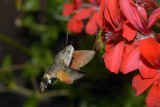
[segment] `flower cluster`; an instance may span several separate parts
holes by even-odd
[[[68,29],[70,32],[74,32],[78,33],[81,32],[84,26],[84,22],[88,20],[86,19],[91,19],[86,23],[85,28],[86,33],[87,33],[91,35],[95,34],[94,30],[95,31],[97,31],[100,27],[102,22],[99,17],[100,17],[100,10],[99,6],[100,4],[100,0],[72,0],[72,3],[68,3],[64,5],[64,9],[62,13],[65,16],[73,15],[71,19],[69,21],[67,25]]]
[[[137,96],[144,92],[148,88],[152,85],[151,89],[146,99],[146,102],[149,107],[160,107],[160,45],[158,41],[160,40],[160,34],[154,31],[151,26],[153,26],[159,29],[160,25],[157,21],[160,19],[160,7],[157,5],[156,0],[97,0],[83,0],[72,0],[72,4],[66,4],[64,8],[63,14],[66,15],[76,14],[72,18],[68,23],[68,27],[69,31],[73,31],[77,29],[82,29],[83,22],[81,21],[87,18],[90,18],[85,27],[86,31],[89,30],[97,30],[99,26],[101,31],[106,32],[102,37],[103,42],[105,42],[105,49],[104,60],[106,67],[109,71],[117,74],[119,72],[126,74],[135,70],[138,69],[140,74],[135,76],[132,82],[132,86],[136,92]],[[94,34],[90,32],[86,32],[90,34]],[[91,18],[89,17],[93,14]]]

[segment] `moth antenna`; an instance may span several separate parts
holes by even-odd
[[[57,78],[53,84],[52,82],[52,85],[56,84],[58,81],[58,80]]]
[[[66,48],[68,44],[68,33],[67,31],[66,43]]]

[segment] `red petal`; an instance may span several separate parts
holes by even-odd
[[[70,32],[74,32],[78,33],[82,31],[83,26],[83,22],[81,21],[77,21],[75,16],[73,16],[67,24],[67,26]]]
[[[85,8],[87,9],[83,9],[79,11],[76,15],[77,21],[79,21],[89,18],[94,11],[95,13],[95,8]]]
[[[156,23],[156,21],[160,19],[160,8],[157,8],[157,9],[153,11],[148,20],[148,26],[151,27],[152,27],[152,25]]]
[[[148,95],[147,94],[146,102],[148,106],[149,107],[160,107],[160,85],[154,83],[154,84],[151,89]],[[158,82],[160,82],[159,80]]]
[[[104,12],[105,4],[106,0],[101,0],[100,7],[100,17],[102,21],[104,18]]]
[[[102,27],[102,20],[100,16],[100,12],[99,11],[99,16],[97,20],[97,23],[100,28]]]
[[[118,0],[107,0],[106,3],[106,11],[105,15],[106,19],[112,26],[112,27],[116,28],[116,26],[114,25],[119,24],[116,19],[117,19],[117,14],[119,7],[119,5]]]
[[[155,39],[151,38],[149,38],[147,39],[141,40],[140,45],[140,50],[143,57],[153,66],[157,65],[159,62],[157,56],[157,50],[156,49],[158,45],[158,43]]]
[[[116,46],[111,47],[110,51],[108,51],[108,47],[106,44],[106,50],[104,58],[104,61],[106,66],[110,71],[111,72],[116,73],[116,75],[119,71],[120,66],[122,59],[124,48],[124,41],[120,41],[120,42],[115,45]]]
[[[137,30],[129,23],[125,23],[127,24],[123,24],[122,35],[122,36],[128,40],[129,41],[133,40],[134,39],[137,32]]]
[[[73,3],[75,9],[80,8],[83,1],[84,0],[72,0],[72,4]]]
[[[111,50],[113,46],[113,44],[111,40],[108,40],[106,44],[105,51],[106,54],[108,54]]]
[[[160,60],[160,44],[158,44],[157,51],[157,53]]]
[[[150,79],[143,79],[140,75],[136,75],[133,79],[132,82],[132,86],[134,89],[136,93],[136,96],[140,95],[142,93],[158,78],[158,76],[157,74],[154,78]]]
[[[86,25],[86,28],[85,26],[86,33],[91,34],[89,35],[94,35],[96,32],[98,28],[98,23],[96,23],[99,17],[100,13],[98,12],[94,13],[94,14],[91,18]]]
[[[146,21],[147,19],[147,13],[145,9],[143,7],[139,6],[137,7],[142,16]]]
[[[104,30],[103,31],[111,30],[117,32],[115,31],[119,31],[122,27],[122,23],[120,17],[121,19],[120,14],[119,5],[118,0],[102,0],[101,3],[100,7],[101,19],[103,21],[102,24],[102,28],[100,28]]]
[[[129,44],[128,43],[125,47],[125,50],[123,55],[123,59],[121,64],[120,71],[121,71],[125,74],[135,70],[138,69],[139,63],[140,53],[139,49],[139,45],[137,44],[140,44],[136,41],[134,42],[133,42]]]
[[[64,16],[68,16],[72,14],[73,12],[73,5],[69,3],[66,3],[64,6],[63,12],[62,13]]]
[[[147,24],[143,18],[142,18],[140,13],[139,12],[139,11],[135,5],[134,6],[132,2],[131,4],[131,0],[119,0],[120,7],[124,15],[129,21],[132,25],[141,31],[142,33],[149,34],[151,33],[149,28],[148,28]]]
[[[139,69],[140,73],[143,78],[153,78],[157,72],[159,70],[156,69],[152,66],[142,57],[141,58],[141,59],[139,63]]]
[[[101,17],[103,17],[103,13],[105,5],[106,0],[101,0],[100,5],[100,9]]]
[[[101,5],[102,10],[103,11],[101,11],[103,15],[101,16],[105,18],[103,19],[106,20],[106,23],[109,23],[113,30],[118,30],[116,29],[120,30],[117,28],[121,28],[120,21],[119,9],[119,5],[118,0],[106,0],[106,1],[103,5],[105,6],[102,7]],[[105,26],[110,27],[108,25]]]
[[[101,29],[101,30],[105,31],[109,31],[109,27],[112,26],[108,24],[110,23],[106,22],[105,12],[106,10],[106,0],[101,0],[100,9],[100,18],[102,22]],[[106,24],[107,24],[107,25],[106,26]]]

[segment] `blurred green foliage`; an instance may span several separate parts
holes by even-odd
[[[44,93],[40,94],[39,91],[39,84],[42,76],[54,59],[55,54],[61,49],[65,48],[64,38],[60,34],[66,34],[67,31],[66,24],[70,17],[64,17],[61,13],[65,2],[62,0],[23,0],[16,0],[17,10],[21,12],[20,16],[17,16],[16,25],[24,29],[28,32],[29,37],[32,41],[29,47],[26,47],[21,44],[17,43],[9,38],[5,37],[4,35],[0,35],[0,39],[18,48],[30,56],[30,59],[26,62],[22,64],[15,65],[12,63],[12,59],[11,55],[6,55],[3,60],[2,65],[0,72],[0,79],[5,85],[9,92],[16,92],[21,94],[27,96],[27,99],[23,105],[25,107],[33,107],[40,106],[42,102],[49,98],[51,102],[53,101],[59,104],[50,106],[60,106],[64,102],[63,106],[72,107],[74,106],[79,107],[145,107],[145,100],[146,92],[138,97],[135,96],[135,92],[131,86],[132,77],[136,74],[132,73],[127,75],[120,74],[118,75],[112,74],[106,70],[102,57],[105,49],[104,44],[100,40],[100,35],[96,40],[96,37],[87,35],[83,33],[79,34],[73,34],[74,36],[69,35],[69,39],[74,37],[79,49],[92,49],[95,39],[100,45],[100,49],[97,53],[94,59],[86,66],[81,69],[87,72],[87,74],[84,78],[77,81],[71,85],[66,84],[58,81],[55,85],[51,85]],[[15,76],[14,72],[20,72],[21,78],[27,82],[23,84],[31,84],[29,85],[19,85]],[[62,98],[61,101],[57,99]]]

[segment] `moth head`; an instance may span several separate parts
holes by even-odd
[[[41,81],[40,86],[40,92],[42,92],[47,88],[48,84],[51,84],[51,76],[47,74],[44,74],[44,75]]]
[[[61,51],[61,58],[68,67],[72,59],[73,55],[74,49],[72,45],[70,45],[66,47]]]
[[[72,58],[74,50],[73,46],[72,45],[68,45],[70,46],[65,47],[64,52],[65,53],[67,54],[69,58]]]

